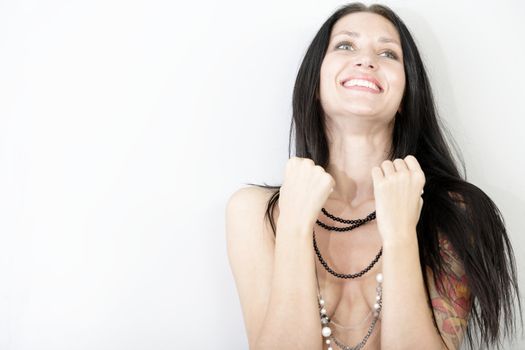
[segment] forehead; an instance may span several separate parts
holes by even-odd
[[[332,29],[331,38],[346,31],[358,33],[361,36],[369,36],[373,38],[383,37],[393,39],[399,43],[399,35],[393,24],[383,16],[374,13],[364,12],[358,12],[356,13],[352,13],[342,17],[336,22]]]

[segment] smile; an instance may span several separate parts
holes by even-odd
[[[368,80],[358,79],[351,79],[346,81],[342,84],[344,88],[350,89],[366,91],[374,93],[380,93],[381,91],[380,87],[374,83]]]

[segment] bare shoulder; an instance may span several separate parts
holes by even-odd
[[[265,214],[268,206],[268,202],[275,191],[268,189],[253,186],[251,187],[244,187],[237,190],[230,196],[226,205],[226,237],[228,245],[228,255],[239,253],[239,249],[246,248],[262,240],[266,241],[273,236],[268,220],[265,219]]]
[[[245,213],[260,214],[260,210],[264,208],[266,210],[267,203],[274,192],[270,189],[262,188],[254,186],[247,187],[243,187],[235,191],[228,200],[226,208],[226,214],[234,214],[240,212]],[[231,218],[235,219],[235,217],[227,217],[227,220]]]
[[[273,233],[265,215],[269,200],[275,191],[257,187],[244,187],[234,192],[230,197],[226,206],[226,237],[229,263],[234,277],[241,305],[250,347],[254,344],[265,317],[270,294],[273,265],[274,246],[275,242]]]
[[[256,231],[260,234],[264,234],[261,230],[269,228],[269,226],[264,217],[267,209],[268,203],[274,192],[273,190],[253,186],[249,187],[244,187],[237,190],[230,196],[226,205],[226,232],[228,240],[233,239],[239,234],[245,236],[247,232],[241,232],[238,230],[248,227],[261,229]],[[274,216],[277,221],[278,209],[275,205]]]

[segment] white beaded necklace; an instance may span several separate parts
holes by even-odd
[[[382,288],[383,276],[381,272],[376,275],[377,286],[376,289],[376,302],[374,305],[374,309],[368,314],[364,320],[358,324],[362,324],[365,320],[369,318],[370,314],[373,313],[374,317],[366,334],[362,341],[353,347],[346,345],[336,338],[329,326],[330,322],[335,325],[347,330],[354,329],[358,326],[342,326],[334,322],[327,314],[325,305],[326,303],[321,294],[318,276],[316,271],[316,278],[318,293],[318,303],[320,311],[320,315],[322,330],[322,335],[325,339],[325,342],[328,346],[328,350],[333,350],[332,342],[342,350],[361,350],[365,345],[373,330],[374,329],[380,314],[382,307]]]

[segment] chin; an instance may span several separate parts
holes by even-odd
[[[367,107],[359,108],[354,107],[350,109],[346,109],[342,112],[345,114],[352,115],[369,116],[373,116],[377,114],[377,113],[378,112],[371,108],[365,108]]]

